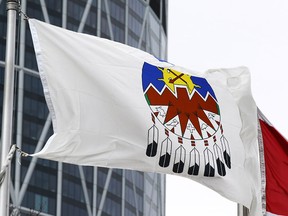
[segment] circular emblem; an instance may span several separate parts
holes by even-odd
[[[147,63],[144,63],[142,71],[142,83],[144,95],[153,115],[159,120],[164,127],[179,137],[191,140],[202,140],[212,137],[218,130],[220,126],[220,111],[214,91],[209,84],[206,79],[189,75],[172,69],[156,67]]]

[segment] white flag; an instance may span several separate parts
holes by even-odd
[[[53,120],[54,135],[49,139],[44,148],[33,156],[76,164],[130,169],[143,171],[174,174],[192,179],[216,191],[225,197],[249,208],[253,216],[261,216],[260,195],[260,175],[258,159],[257,132],[257,110],[250,91],[250,76],[247,68],[243,67],[228,69],[210,70],[204,73],[195,73],[169,63],[161,61],[149,54],[129,46],[96,37],[68,31],[30,18],[29,22],[45,95]]]

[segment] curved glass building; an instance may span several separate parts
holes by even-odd
[[[21,158],[17,154],[11,167],[10,208],[11,215],[79,216],[165,216],[165,175],[116,169],[109,169],[98,167],[85,167],[34,158]],[[167,45],[167,0],[21,0],[22,11],[31,17],[78,32],[82,32],[110,39],[136,47],[151,53],[161,59],[166,59]],[[31,153],[39,151],[52,133],[51,119],[46,105],[40,80],[30,33],[27,23],[24,19],[17,19],[17,28],[15,94],[13,140],[23,151]],[[3,95],[3,78],[5,63],[6,25],[6,0],[0,0],[0,107],[2,111]],[[21,160],[21,165],[17,162]]]

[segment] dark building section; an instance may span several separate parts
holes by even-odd
[[[109,169],[98,167],[85,167],[34,158],[21,158],[21,165],[16,161],[20,160],[18,154],[11,167],[11,191],[10,202],[12,215],[41,215],[46,216],[59,215],[80,216],[165,216],[165,176],[158,174],[116,169]],[[146,51],[161,59],[166,59],[167,47],[167,0],[34,0],[21,0],[22,9],[29,17],[34,18],[71,30],[98,36],[130,45]],[[17,19],[17,28],[15,94],[13,142],[25,151],[30,153],[41,150],[47,139],[53,134],[51,119],[45,100],[40,80],[30,32],[26,20]],[[0,0],[0,112],[2,118],[3,87],[5,60],[6,28],[6,1]]]

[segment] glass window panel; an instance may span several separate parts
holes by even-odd
[[[48,201],[48,197],[43,196],[38,194],[35,194],[34,206],[35,210],[39,211],[41,214],[41,212],[48,213],[49,202]]]

